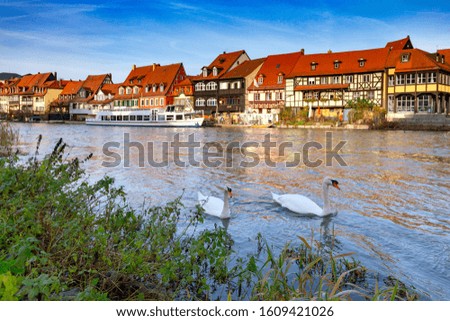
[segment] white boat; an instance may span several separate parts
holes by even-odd
[[[120,109],[105,110],[98,112],[95,118],[86,119],[86,125],[92,125],[121,126],[134,126],[157,127],[201,127],[204,121],[203,113],[197,112],[183,106],[168,105],[165,110],[159,109],[140,109],[136,108]]]

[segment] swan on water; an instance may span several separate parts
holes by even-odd
[[[210,215],[215,216],[221,219],[227,219],[231,217],[229,203],[229,198],[232,198],[232,189],[228,187],[225,187],[224,192],[223,200],[219,198],[212,196],[206,196],[199,192],[198,193],[198,201],[201,207],[204,209],[205,213]]]
[[[337,213],[337,211],[331,208],[329,203],[328,190],[331,185],[339,190],[340,190],[339,184],[337,180],[332,179],[328,177],[325,177],[322,184],[323,189],[322,194],[324,205],[323,209],[313,201],[307,197],[302,195],[296,194],[288,194],[280,195],[272,193],[273,200],[278,203],[283,207],[287,208],[293,212],[301,214],[312,214],[320,216],[324,216]]]

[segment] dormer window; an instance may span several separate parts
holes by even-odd
[[[129,86],[126,90],[126,94],[131,94],[131,89]]]
[[[401,55],[401,62],[404,63],[408,62],[410,58],[410,54],[409,53],[405,53]]]
[[[214,67],[213,70],[213,76],[217,76],[218,75],[218,71],[217,67]]]
[[[260,75],[258,78],[258,84],[260,85],[264,84],[263,83],[264,78],[263,75]]]
[[[157,85],[155,84],[153,84],[152,89],[153,92],[156,92],[157,90]]]
[[[281,72],[278,76],[277,82],[278,84],[282,84],[283,80],[283,78],[284,78],[282,73]]]
[[[164,84],[161,83],[160,86],[160,91],[163,92],[164,90]]]
[[[319,64],[315,62],[312,62],[311,65],[311,69],[312,71],[316,70],[316,66]]]
[[[335,60],[334,63],[334,69],[338,69],[340,67],[340,63],[342,63],[338,60]]]
[[[139,90],[139,87],[134,87],[134,94],[138,94]]]
[[[362,58],[361,58],[357,61],[359,61],[359,67],[364,67],[365,65],[366,60]]]
[[[124,94],[124,88],[122,87],[120,88],[119,89],[119,94],[122,95]]]
[[[202,70],[202,75],[203,77],[207,77],[208,76],[207,69],[205,66]]]

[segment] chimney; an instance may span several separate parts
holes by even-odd
[[[332,50],[330,48],[327,53],[330,54],[332,53]]]
[[[301,54],[304,54],[305,53],[305,49],[303,47],[300,51]]]
[[[134,63],[132,66],[132,70],[135,70],[136,69],[136,65]]]

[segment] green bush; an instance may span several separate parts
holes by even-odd
[[[36,300],[63,299],[70,295],[72,299],[103,299],[122,300],[145,299],[210,299],[210,284],[220,283],[228,277],[227,261],[232,242],[222,227],[196,233],[196,228],[204,219],[199,207],[187,214],[182,214],[183,207],[179,198],[163,207],[142,208],[139,212],[127,205],[123,189],[115,187],[113,179],[107,176],[92,185],[87,182],[78,159],[68,160],[64,158],[65,144],[60,140],[50,155],[41,161],[37,160],[37,153],[23,166],[14,159],[0,159],[0,219],[2,223],[0,238],[0,295],[3,299]],[[187,222],[183,230],[178,228],[181,219]]]

